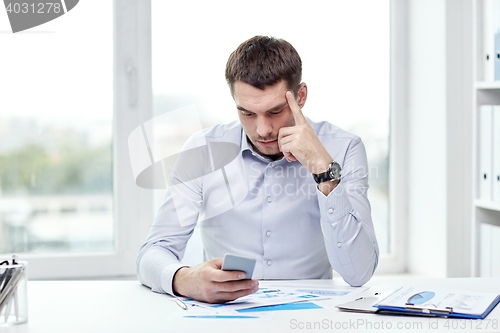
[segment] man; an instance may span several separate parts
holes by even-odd
[[[244,272],[221,270],[222,258],[227,252],[257,259],[254,279],[286,279],[331,278],[332,267],[352,286],[361,286],[371,278],[377,265],[379,252],[371,218],[370,205],[366,195],[368,172],[365,150],[360,138],[325,122],[315,123],[306,118],[301,111],[307,99],[307,85],[301,81],[302,61],[293,46],[284,40],[260,36],[256,36],[244,42],[231,54],[226,67],[226,77],[239,117],[239,122],[215,126],[193,136],[186,147],[200,140],[210,143],[225,142],[236,144],[239,149],[236,159],[244,175],[240,179],[241,186],[248,186],[248,194],[231,209],[206,219],[200,218],[204,207],[218,205],[214,182],[203,176],[169,189],[146,242],[141,249],[137,262],[138,279],[154,291],[185,296],[208,302],[225,302],[256,292],[258,288],[258,280],[244,280]],[[198,219],[200,219],[205,262],[193,267],[187,267],[180,263],[187,242]],[[189,223],[182,223],[179,213],[183,209],[187,213]],[[342,111],[330,110],[326,104],[324,108],[333,113]],[[220,173],[226,179],[235,177]],[[179,206],[177,199],[186,202]]]

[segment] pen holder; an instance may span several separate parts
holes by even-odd
[[[28,319],[27,288],[27,262],[20,261],[16,264],[0,265],[0,327],[4,326],[8,326],[26,323]]]

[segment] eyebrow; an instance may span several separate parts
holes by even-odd
[[[265,111],[265,113],[272,112],[279,110],[287,105],[287,102],[286,102],[282,104],[271,108]],[[256,113],[255,112],[248,110],[238,105],[237,108],[238,110],[252,113]]]

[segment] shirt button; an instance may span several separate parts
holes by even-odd
[[[332,214],[334,210],[331,208],[329,208],[328,211],[329,214]]]
[[[266,234],[268,237],[271,235],[271,231],[267,231]]]
[[[267,201],[270,203],[272,200],[272,198],[271,197],[267,197]]]
[[[271,266],[272,265],[272,261],[270,260],[268,260],[267,263],[268,266]]]
[[[338,241],[337,245],[339,248],[343,245],[339,242]]]
[[[275,167],[275,163],[273,162],[269,164],[271,165],[270,166],[273,168]]]

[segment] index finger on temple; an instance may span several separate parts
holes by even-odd
[[[305,117],[304,116],[291,91],[289,90],[285,93],[288,104],[289,105],[295,120],[295,123],[299,125],[305,123],[306,121]]]

